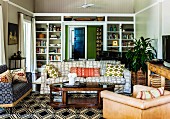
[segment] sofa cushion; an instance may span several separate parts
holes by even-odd
[[[68,75],[69,72],[70,74],[70,68],[73,67],[85,67],[85,61],[73,61],[69,62],[50,62],[50,64],[57,68],[60,75],[60,72],[62,77],[67,77]]]
[[[11,74],[12,76],[13,82],[17,81],[21,82],[19,81],[24,82],[28,82],[27,79],[26,74],[24,69],[14,69],[16,70],[11,70]]]
[[[70,73],[76,73],[78,77],[82,77],[82,68],[80,67],[71,67],[70,69]]]
[[[99,77],[100,75],[100,68],[87,68],[75,67],[71,67],[70,69],[70,73],[76,73],[78,77]]]
[[[82,68],[82,77],[99,77],[100,75],[100,68]]]
[[[104,75],[106,71],[107,65],[108,63],[118,65],[116,64],[120,64],[120,61],[112,60],[101,60],[100,63],[100,73],[101,71],[100,75],[104,76]]]
[[[15,101],[19,99],[21,97],[31,89],[32,85],[31,83],[19,82],[17,83],[13,83],[13,96],[14,100],[12,101]]]
[[[7,83],[13,82],[12,81],[12,76],[9,70],[6,71],[0,74],[0,82]]]
[[[119,77],[123,77],[123,72],[125,65],[123,64],[115,65],[111,64],[107,64],[106,73],[105,71],[105,76],[112,76]]]
[[[164,95],[164,87],[160,87],[160,88],[149,90],[151,91],[142,91],[138,92],[136,98],[145,100],[148,99],[156,98]]]

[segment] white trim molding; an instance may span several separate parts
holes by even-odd
[[[143,11],[147,10],[156,5],[159,4],[159,3],[164,1],[165,0],[161,0],[157,1],[158,2],[151,4],[153,5],[150,5],[147,7],[135,13],[135,15],[136,15],[143,12]]]
[[[12,5],[27,12],[33,15],[34,13],[18,5],[8,0],[2,0],[9,3],[8,4]]]

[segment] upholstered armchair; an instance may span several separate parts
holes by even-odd
[[[103,117],[107,119],[168,119],[170,116],[170,92],[165,90],[164,93],[164,95],[156,98],[145,100],[143,100],[135,98],[138,92],[141,91],[148,91],[153,89],[155,88],[145,86],[137,85],[136,84],[133,88],[133,95],[132,97],[114,93],[109,91],[103,91],[101,92],[101,96],[103,99]]]
[[[22,82],[14,83],[12,82],[8,83],[0,82],[0,107],[12,107],[14,106],[25,97],[32,91],[32,76],[30,72],[28,73],[27,71],[26,75],[28,82],[29,83]],[[6,71],[7,71],[7,66],[5,65],[0,65],[0,74]]]

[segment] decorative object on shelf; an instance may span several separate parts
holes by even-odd
[[[49,26],[49,31],[53,31],[53,25],[51,23]]]
[[[18,24],[8,23],[8,45],[11,45],[19,43],[18,42]]]
[[[45,38],[45,34],[40,33],[38,36],[40,37],[38,38]]]
[[[39,60],[37,63],[37,67],[41,67],[42,65],[42,64]]]
[[[147,67],[146,62],[149,61],[150,61],[156,57],[157,57],[157,53],[155,49],[151,44],[152,39],[148,38],[144,39],[143,37],[140,37],[140,39],[135,41],[134,43],[134,47],[133,50],[129,50],[126,54],[126,57],[129,63],[129,68],[133,73],[134,71],[134,74],[132,78],[132,82],[134,82],[134,86],[137,82],[137,80],[141,80],[136,78],[143,77],[141,78],[145,77],[145,81],[146,79],[146,75]],[[141,76],[142,72],[145,75],[143,76]],[[137,73],[141,75],[139,76],[137,76]],[[137,72],[141,71],[140,72],[140,73]]]
[[[56,46],[56,44],[50,44],[50,46]]]
[[[61,46],[61,44],[57,44],[57,46]]]
[[[64,21],[72,21],[72,18],[74,17],[70,16],[64,16]]]
[[[112,41],[112,46],[118,46],[118,41]]]
[[[36,31],[45,31],[45,28],[36,28]]]
[[[57,26],[53,25],[53,31],[56,31],[56,27]]]
[[[115,24],[113,30],[113,31],[117,31],[117,28]]]
[[[21,59],[22,58],[21,55],[21,51],[16,52],[18,53],[14,53],[14,55],[12,55],[10,59]]]
[[[92,18],[76,18],[73,20],[78,21],[94,21],[96,19]]]
[[[21,51],[18,51],[17,54],[17,58],[20,59],[21,57]]]
[[[97,16],[96,20],[97,18],[97,21],[104,21],[104,16]]]
[[[45,60],[44,56],[39,56],[38,55],[37,60]]]
[[[17,57],[16,53],[13,53],[15,54],[11,56],[11,59],[16,59]]]
[[[111,24],[110,29],[110,31],[113,31],[113,28]]]

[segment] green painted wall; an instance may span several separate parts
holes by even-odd
[[[87,35],[88,33],[87,38],[87,57],[88,59],[92,59],[96,58],[96,30],[97,26],[88,26],[87,29]]]
[[[87,57],[88,59],[92,59],[96,58],[96,30],[97,26],[87,26]],[[69,59],[68,56],[68,26],[66,26],[65,29],[66,33],[65,31],[65,41],[66,39],[65,46],[66,46],[65,49],[65,56],[66,58],[64,59]]]
[[[69,30],[68,32],[68,26],[65,26],[65,41],[66,39],[65,44],[65,60],[68,59],[69,59],[68,56],[68,34]]]

